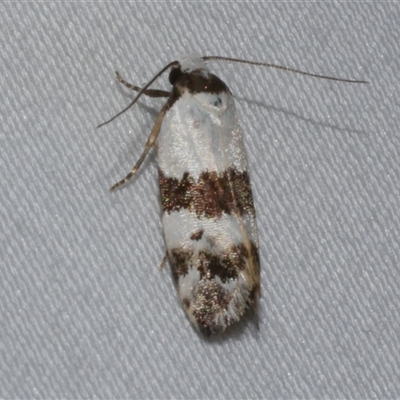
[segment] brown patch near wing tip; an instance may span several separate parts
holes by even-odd
[[[198,216],[210,218],[219,216],[223,213],[230,214],[237,213],[242,216],[245,212],[251,215],[255,214],[250,181],[247,171],[239,172],[234,166],[221,173],[206,171],[202,172],[197,182],[186,172],[181,179],[165,177],[161,169],[159,172],[159,180],[163,210],[168,213],[182,209],[186,209],[197,214]]]
[[[222,324],[220,320],[218,325],[215,317],[219,310],[226,309],[231,299],[231,294],[229,293],[214,281],[213,282],[209,282],[200,289],[199,297],[201,301],[194,305],[193,314],[197,322],[199,328],[202,333],[208,336],[213,333],[216,333],[224,329],[224,328],[228,323],[228,318],[226,315]]]
[[[248,306],[252,306],[256,312],[260,289],[259,282],[258,248],[254,243],[250,241],[250,249],[243,244],[232,246],[220,255],[208,253],[204,250],[197,253],[175,249],[169,250],[170,261],[174,278],[177,284],[179,281],[179,277],[187,275],[190,268],[197,268],[200,274],[199,280],[193,281],[191,291],[187,298],[182,299],[183,305],[188,314],[193,316],[197,324],[195,324],[202,333],[208,336],[222,331],[228,326],[239,319]],[[253,264],[254,279],[246,280],[247,285],[236,288],[242,292],[235,295],[233,291],[222,286],[216,278],[217,277],[224,283],[231,279],[236,280],[245,268],[249,274],[249,264]],[[228,309],[234,309],[235,313],[229,312]]]

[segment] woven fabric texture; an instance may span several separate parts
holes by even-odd
[[[400,398],[400,156],[399,5],[394,3],[146,2],[1,3],[0,10],[1,93],[0,174],[0,398],[26,398],[241,399],[274,398]],[[112,194],[107,189],[128,172],[140,155],[163,100],[145,98],[118,119],[97,131],[95,127],[121,110],[131,101],[133,94],[118,85],[113,71],[117,70],[130,82],[141,86],[169,62],[191,52],[269,62],[325,75],[368,80],[369,85],[340,83],[242,64],[210,62],[210,69],[228,84],[236,100],[249,158],[260,237],[262,296],[259,308],[259,331],[251,313],[226,333],[206,340],[192,329],[179,302],[168,266],[161,271],[157,270],[165,252],[161,228],[155,153],[151,152],[134,181]],[[154,88],[169,89],[167,73],[155,82]]]

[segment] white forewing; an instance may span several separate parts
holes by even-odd
[[[166,113],[163,121],[158,140],[158,159],[159,167],[167,177],[181,179],[184,173],[188,173],[196,180],[203,171],[215,171],[219,173],[230,167],[234,167],[241,172],[247,169],[247,164],[241,130],[239,124],[233,97],[230,93],[222,93],[217,95],[205,93],[195,95],[185,92]]]

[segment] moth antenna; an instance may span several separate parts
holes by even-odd
[[[141,89],[137,95],[128,106],[111,118],[105,122],[104,122],[97,126],[97,128],[99,128],[111,122],[125,112],[137,102],[137,101],[146,89],[161,75],[168,69],[179,64],[179,62],[177,61],[173,61],[167,65],[162,69]]]
[[[201,59],[205,61],[214,60],[219,60],[231,62],[237,62],[252,65],[269,67],[299,74],[307,76],[314,77],[331,80],[336,81],[352,83],[361,83],[368,84],[368,81],[348,79],[339,78],[321,75],[310,73],[295,69],[287,67],[269,63],[249,61],[248,60],[232,58],[228,57],[216,56],[205,56]]]

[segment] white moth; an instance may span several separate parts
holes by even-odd
[[[142,155],[129,174],[109,190],[113,190],[129,181],[137,171],[151,148],[157,144],[160,193],[161,197],[163,226],[168,258],[179,295],[189,319],[196,328],[207,335],[220,332],[240,318],[249,306],[256,311],[260,293],[259,245],[253,200],[243,139],[232,94],[225,83],[209,71],[205,60],[221,60],[273,67],[306,75],[348,82],[364,82],[333,78],[311,74],[275,65],[221,57],[188,56],[167,65],[146,85],[142,88],[127,83],[116,73],[120,82],[139,93],[129,106],[101,126],[111,121],[132,106],[142,94],[152,97],[169,97],[156,120]],[[147,89],[168,68],[172,92]]]

